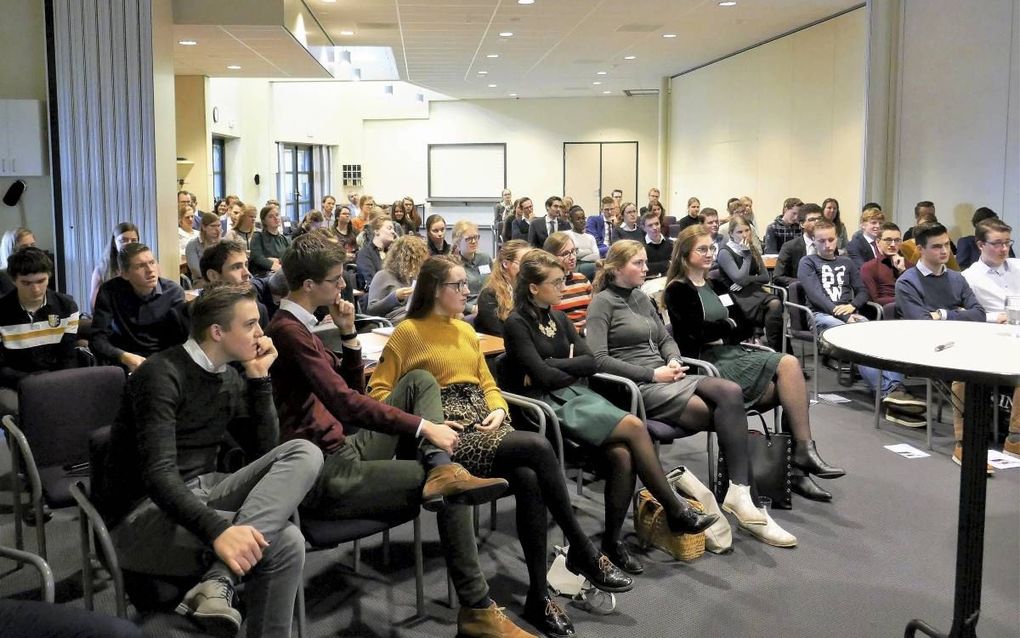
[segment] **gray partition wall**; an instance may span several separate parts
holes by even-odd
[[[113,226],[120,221],[133,221],[139,228],[141,241],[156,249],[156,187],[154,145],[151,0],[46,0],[50,115],[56,251],[61,288],[76,299],[83,310],[87,311],[90,275],[100,255],[106,249]]]

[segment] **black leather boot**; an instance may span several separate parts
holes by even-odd
[[[525,604],[523,616],[526,620],[545,635],[551,638],[568,638],[576,635],[572,622],[564,609],[560,606],[549,596],[539,597],[534,597],[529,593]]]
[[[644,572],[644,568],[641,562],[631,553],[629,548],[624,541],[613,541],[608,546],[603,542],[602,549],[604,554],[618,567],[629,574],[636,575],[640,574]]]
[[[792,492],[810,500],[822,502],[830,502],[832,499],[832,494],[819,487],[810,477],[805,475],[796,474],[790,476],[790,488]]]
[[[820,456],[813,440],[795,442],[792,464],[805,472],[823,479],[832,479],[839,478],[845,475],[844,469],[827,464]]]
[[[700,512],[693,507],[683,498],[678,498],[681,505],[681,513],[679,517],[674,518],[667,513],[667,524],[671,532],[676,533],[681,533],[696,534],[703,531],[715,523],[718,519],[718,515],[709,513],[704,513]]]
[[[573,573],[581,575],[588,579],[594,587],[603,591],[615,593],[630,591],[633,587],[633,579],[615,566],[608,557],[591,547],[590,553],[585,554],[584,549],[576,549],[572,544],[566,555],[566,568]]]

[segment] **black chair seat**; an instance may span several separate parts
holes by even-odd
[[[332,547],[364,538],[387,530],[412,520],[418,515],[418,508],[413,510],[385,520],[375,519],[352,519],[326,520],[301,517],[301,529],[307,542],[316,547]]]
[[[649,419],[645,422],[649,434],[653,441],[666,444],[671,443],[678,438],[683,438],[690,435],[687,431],[677,426],[670,425],[660,421]]]

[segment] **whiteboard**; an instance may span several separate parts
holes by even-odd
[[[429,198],[468,198],[477,197],[489,199],[500,197],[501,192],[506,186],[506,143],[481,143],[479,144],[430,144],[428,148]]]

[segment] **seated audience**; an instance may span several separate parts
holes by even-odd
[[[437,214],[432,214],[427,218],[426,223],[427,239],[430,256],[450,254],[451,246],[445,237],[446,229],[446,222],[444,218]]]
[[[534,207],[532,200],[526,197],[521,197],[513,202],[512,208],[513,214],[505,216],[503,222],[501,236],[503,242],[514,240],[527,240],[530,228],[530,222]]]
[[[290,243],[290,239],[282,233],[282,219],[279,207],[274,205],[266,205],[259,213],[262,226],[262,230],[255,233],[251,240],[250,247],[250,267],[253,275],[261,277],[280,269],[280,259]]]
[[[661,223],[661,218],[653,212],[647,212],[642,219],[642,224],[644,231],[643,243],[648,257],[648,277],[657,277],[665,275],[668,269],[673,250],[673,240],[664,235]]]
[[[578,333],[583,335],[586,322],[587,310],[592,298],[592,288],[588,278],[584,274],[574,271],[577,265],[576,252],[571,238],[564,233],[554,233],[546,242],[544,249],[556,258],[564,272],[564,287],[561,293],[561,300],[553,308],[564,313],[573,324]]]
[[[961,237],[958,244],[956,258],[960,269],[964,271],[979,260],[981,252],[977,246],[976,235]],[[979,207],[972,216],[972,224],[975,228],[983,221],[991,219],[998,219],[998,215],[992,209],[985,207]],[[1008,252],[1009,258],[1014,258],[1015,255],[1011,247]]]
[[[273,384],[284,438],[309,438],[326,454],[322,473],[302,507],[305,512],[324,519],[383,517],[416,510],[422,502],[437,512],[439,536],[449,574],[461,604],[457,621],[458,632],[465,637],[507,636],[513,638],[526,638],[530,635],[516,627],[489,596],[489,588],[479,567],[471,510],[463,505],[494,498],[505,489],[507,482],[477,479],[448,458],[459,441],[461,425],[445,422],[436,379],[423,372],[405,376],[392,389],[384,403],[365,395],[364,360],[354,324],[354,305],[341,300],[345,256],[342,251],[312,234],[295,242],[283,257],[289,291],[268,330],[281,352],[274,369]],[[312,311],[321,306],[328,307],[333,323],[340,333],[342,348],[340,355],[329,351],[310,330],[317,322]],[[395,459],[396,452],[412,450],[418,445],[423,462],[411,458]]]
[[[830,327],[867,320],[859,311],[865,306],[868,300],[868,293],[861,280],[858,269],[850,258],[836,254],[836,232],[833,223],[821,219],[814,227],[815,254],[806,256],[800,260],[797,278],[804,290],[808,307],[812,309],[816,329],[819,334]],[[896,372],[882,371],[866,366],[858,366],[859,371],[869,388],[881,387],[882,402],[886,407],[886,419],[910,427],[924,427],[925,421],[922,417],[927,403],[910,394],[903,384],[903,374]]]
[[[810,499],[828,501],[833,496],[817,486],[805,473],[828,479],[842,477],[845,472],[824,462],[818,454],[811,432],[808,408],[808,395],[800,362],[790,354],[748,349],[740,346],[734,337],[735,324],[722,300],[712,289],[708,276],[713,261],[711,236],[702,226],[692,226],[678,236],[663,300],[669,315],[673,336],[682,354],[708,361],[717,367],[722,378],[729,379],[741,385],[745,408],[754,408],[763,412],[782,405],[784,420],[794,437],[793,465],[803,472],[791,477],[791,490]]]
[[[585,212],[582,207],[574,205],[568,212],[568,218],[571,225],[571,230],[566,231],[577,250],[577,261],[581,268],[590,268],[589,274],[593,276],[595,263],[601,256],[595,238],[586,232],[586,224],[587,220]]]
[[[208,249],[220,241],[222,229],[219,219],[212,213],[202,213],[201,217],[202,221],[198,236],[190,241],[186,247],[185,254],[189,270],[191,274],[193,288],[201,288],[205,283],[204,274],[201,269],[200,262],[203,253]]]
[[[53,263],[43,250],[33,247],[26,247],[17,251],[7,259],[7,269],[16,289],[0,297],[0,416],[18,413],[18,387],[23,378],[38,373],[77,367],[75,346],[77,339],[79,311],[72,297],[47,288],[53,273]]]
[[[730,479],[722,509],[736,517],[740,526],[764,542],[780,546],[793,547],[797,539],[777,525],[752,494],[754,490],[748,450],[748,432],[741,388],[731,380],[686,374],[687,367],[682,365],[680,349],[669,335],[658,312],[647,295],[639,289],[645,279],[647,257],[643,246],[636,241],[622,240],[612,246],[594,283],[596,294],[589,308],[586,340],[594,356],[597,371],[614,374],[636,381],[643,400],[647,418],[666,422],[690,432],[715,431],[727,463]]]
[[[516,498],[518,531],[529,574],[529,589],[524,612],[525,618],[541,629],[561,627],[570,623],[548,592],[547,509],[569,540],[566,568],[587,578],[597,588],[614,593],[631,590],[633,581],[595,547],[577,522],[557,458],[546,436],[514,429],[507,421],[508,408],[490,372],[476,335],[468,324],[457,319],[464,311],[468,293],[468,277],[463,267],[450,257],[432,257],[423,265],[407,317],[395,330],[385,346],[369,385],[369,395],[378,400],[386,400],[406,375],[425,370],[439,383],[443,418],[465,426],[451,457],[475,475],[506,478]]]
[[[493,225],[493,229],[502,229],[504,225],[504,221],[508,218],[513,216],[515,210],[514,201],[512,197],[512,191],[509,189],[502,189],[500,201],[495,204],[493,208],[494,221]]]
[[[777,352],[782,350],[783,316],[783,306],[779,298],[764,289],[763,285],[769,283],[769,276],[760,253],[754,247],[752,239],[753,231],[748,221],[741,215],[732,215],[729,224],[729,240],[717,255],[719,280],[740,311],[742,334],[748,337],[756,327],[764,328],[767,345]]]
[[[648,205],[640,209],[639,213],[642,217],[647,212],[651,212],[656,215],[660,222],[660,226],[664,235],[668,235],[668,225],[666,222],[666,213],[662,204],[658,200],[649,201]]]
[[[376,273],[382,269],[384,260],[390,247],[397,237],[392,220],[388,216],[380,215],[374,217],[370,224],[365,227],[366,232],[371,228],[371,239],[359,248],[356,260],[359,289],[364,290],[368,289]]]
[[[640,574],[645,570],[622,539],[623,528],[638,476],[663,507],[668,528],[672,533],[697,533],[716,523],[721,518],[716,514],[700,514],[670,487],[644,423],[638,418],[620,409],[582,383],[596,373],[595,360],[584,339],[578,334],[565,314],[553,307],[561,301],[564,273],[558,261],[547,253],[536,251],[525,256],[521,264],[514,296],[514,310],[506,323],[506,359],[501,380],[508,391],[529,396],[547,404],[556,415],[566,437],[600,449],[609,467],[605,492],[605,529],[601,544],[602,551],[613,563],[629,573]]]
[[[188,243],[199,236],[199,231],[195,228],[196,224],[196,218],[200,219],[198,215],[190,204],[179,205],[178,212],[178,229],[179,251],[181,261],[184,262],[186,257],[186,248]]]
[[[713,243],[714,250],[716,255],[720,251],[727,241],[726,236],[720,231],[721,225],[718,211],[710,206],[699,210],[701,211],[698,218],[700,223],[705,226],[710,233]]]
[[[291,241],[299,236],[324,227],[326,222],[324,216],[320,211],[312,210],[305,215],[291,236]]]
[[[334,221],[334,217],[336,210],[336,200],[334,196],[330,195],[326,195],[321,199],[320,208],[323,218],[324,228],[332,228]]]
[[[199,267],[207,284],[226,283],[251,285],[256,293],[256,302],[259,312],[259,325],[264,329],[268,328],[268,323],[278,304],[273,299],[268,282],[263,279],[253,279],[247,267],[248,259],[242,243],[232,240],[226,240],[215,244],[203,252]]]
[[[114,227],[107,251],[96,266],[92,273],[90,287],[90,307],[94,308],[99,290],[102,284],[111,279],[119,277],[121,273],[118,260],[118,254],[127,244],[139,242],[140,238],[137,226],[130,222],[120,222]]]
[[[1008,256],[1012,249],[1011,228],[996,217],[979,222],[976,227],[976,245],[980,253],[980,258],[963,273],[975,296],[986,312],[986,321],[1001,324],[1007,321],[1005,306],[1008,297],[1020,296],[1020,260]],[[1003,447],[1003,452],[1020,458],[1020,385],[1013,392],[1008,434]],[[958,410],[959,414],[954,414],[954,424],[962,432],[962,410]],[[959,395],[959,404],[962,405],[962,386]],[[961,239],[960,247],[962,252],[964,243]]]
[[[528,239],[529,244],[536,248],[541,248],[548,236],[556,232],[570,230],[570,224],[563,217],[564,210],[562,198],[556,196],[551,196],[545,201],[546,216],[542,218],[531,218]]]
[[[807,254],[814,254],[813,231],[815,224],[823,218],[823,211],[817,204],[810,203],[800,206],[798,214],[798,220],[803,233],[800,239],[785,242],[779,252],[773,274],[773,283],[786,287],[795,281],[800,260]]]
[[[408,196],[394,203],[391,215],[396,227],[398,227],[400,234],[418,234],[421,223],[414,200]]]
[[[822,204],[822,213],[824,218],[828,221],[834,224],[837,232],[837,254],[844,252],[848,241],[846,226],[841,220],[839,202],[833,198],[826,198]]]
[[[211,288],[193,302],[191,337],[184,343],[152,356],[129,378],[119,415],[113,426],[104,481],[98,488],[121,566],[136,573],[197,579],[175,611],[197,622],[208,634],[235,635],[243,621],[234,604],[235,588],[244,581],[248,636],[289,636],[296,592],[303,585],[304,537],[289,519],[315,483],[322,466],[322,453],[307,441],[289,441],[278,446],[279,430],[268,369],[277,356],[273,342],[262,333],[251,287],[224,285]],[[215,472],[218,447],[242,425],[256,434],[240,438],[254,441],[253,462],[229,476]],[[245,372],[243,378],[231,365],[238,361]]]
[[[474,323],[475,330],[479,333],[502,337],[504,333],[504,323],[512,310],[514,286],[521,260],[526,253],[534,249],[524,240],[511,240],[502,245],[493,264],[492,273],[479,295],[477,306],[478,310]],[[564,233],[554,233],[553,237]]]
[[[358,199],[357,214],[352,220],[356,231],[360,234],[374,213],[377,206],[373,196],[364,194]]]
[[[399,323],[405,317],[407,304],[421,266],[429,256],[426,241],[412,232],[396,239],[390,246],[383,263],[382,269],[376,272],[369,285],[367,309],[369,315],[385,317],[395,324]]]
[[[150,249],[142,243],[130,243],[117,254],[121,275],[104,283],[98,293],[93,316],[91,347],[96,356],[108,363],[118,363],[132,373],[148,356],[184,342],[187,336],[180,312],[184,299],[184,291],[176,282],[160,277],[159,265]]]
[[[240,241],[245,245],[246,251],[250,256],[255,233],[255,222],[258,211],[254,205],[244,205],[226,238]]]
[[[645,232],[640,225],[639,214],[637,206],[632,203],[628,202],[621,205],[621,214],[618,225],[616,226],[614,236],[614,241],[618,241],[622,239],[632,240],[640,242],[644,240]]]
[[[14,230],[5,232],[0,242],[0,296],[7,294],[16,288],[11,277],[7,272],[7,259],[15,252],[24,247],[34,247],[36,243],[34,235],[29,229],[21,227]]]
[[[676,222],[678,226],[678,234],[690,226],[696,224],[703,223],[700,218],[701,216],[701,205],[700,200],[696,197],[692,197],[687,200],[687,214]],[[667,227],[666,232],[670,230]]]
[[[800,208],[804,203],[798,198],[792,197],[784,200],[782,213],[767,227],[764,242],[764,254],[778,254],[786,242],[802,237],[801,227],[798,221]]]
[[[596,245],[598,248],[600,257],[605,255],[609,247],[615,238],[613,234],[615,230],[614,224],[613,211],[614,201],[612,197],[606,196],[601,199],[601,205],[600,214],[587,218],[585,225],[585,232],[595,238]]]
[[[865,263],[882,255],[878,243],[879,234],[882,225],[886,220],[883,212],[877,209],[869,208],[862,212],[860,220],[860,229],[853,236],[847,245],[847,255],[855,266],[858,272]]]
[[[490,256],[478,250],[480,235],[477,224],[462,220],[455,224],[452,233],[452,241],[451,256],[465,269],[469,289],[468,300],[466,306],[466,314],[474,314],[478,296],[489,277],[492,269],[492,260]]]
[[[896,281],[906,270],[915,264],[906,260],[898,251],[902,242],[900,228],[892,222],[885,222],[881,227],[878,243],[881,252],[880,256],[866,262],[861,269],[861,278],[868,291],[870,300],[880,305],[884,306],[895,302],[895,289]]]
[[[356,245],[356,232],[352,223],[351,211],[349,206],[343,205],[336,210],[333,224],[331,228],[331,234],[345,244]]]

